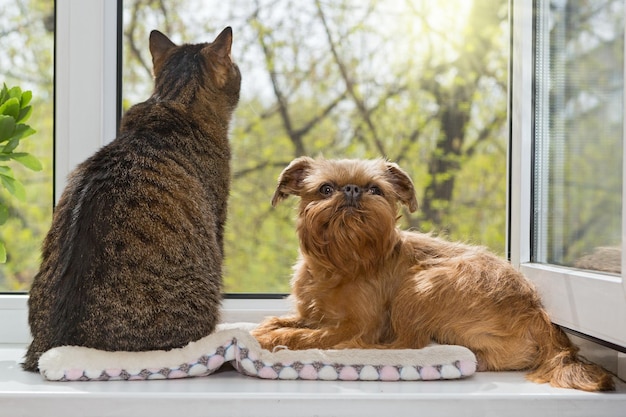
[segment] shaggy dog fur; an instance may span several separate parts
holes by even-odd
[[[395,164],[382,160],[328,160],[303,157],[294,160],[282,173],[272,202],[274,206],[289,195],[300,196],[297,224],[301,254],[291,283],[295,312],[291,317],[268,317],[253,333],[265,349],[283,346],[293,349],[387,348],[391,349],[422,348],[432,342],[467,346],[477,355],[479,370],[529,370],[528,379],[540,383],[548,382],[553,386],[595,391],[615,389],[612,377],[600,367],[585,361],[577,355],[577,349],[560,328],[552,324],[533,285],[507,262],[482,248],[448,241],[425,234],[399,230],[396,225],[399,203],[406,205],[411,212],[417,209],[414,187],[408,175]]]

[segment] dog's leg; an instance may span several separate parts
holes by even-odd
[[[554,386],[581,389],[590,391],[611,390],[614,386],[611,376],[596,365],[588,363],[577,356],[577,349],[563,332],[552,324],[548,315],[542,306],[538,295],[530,283],[509,265],[492,257],[465,257],[463,261],[423,271],[418,271],[404,282],[392,307],[392,323],[397,336],[397,345],[418,348],[423,347],[424,339],[428,338],[440,343],[466,346],[476,354],[480,370],[496,371],[511,370],[531,370],[527,378],[536,382],[548,382]]]
[[[262,322],[257,328],[252,331],[252,335],[256,338],[264,349],[271,350],[278,346],[284,346],[290,349],[297,350],[311,348],[328,348],[336,342],[330,340],[328,332],[324,330],[306,328],[303,322],[294,317],[271,317]]]
[[[313,347],[323,348],[320,344],[323,338],[320,333],[320,330],[307,328],[302,320],[297,317],[294,316],[290,317],[269,317],[262,322],[259,326],[252,331],[252,335],[256,338],[264,349],[271,350],[278,346],[284,346],[290,349],[298,350]]]
[[[516,289],[507,291],[507,287],[494,290],[494,294],[488,297],[482,287],[488,287],[488,284],[481,284],[480,277],[485,275],[474,263],[468,262],[462,268],[446,265],[425,270],[408,277],[400,288],[392,306],[392,325],[397,336],[396,347],[421,348],[431,342],[462,345],[468,347],[476,354],[481,370],[512,370],[529,369],[538,362],[538,354],[541,344],[533,336],[537,327],[544,324],[539,302],[531,292],[523,294],[525,287],[520,283]],[[509,272],[510,280],[520,279],[513,272]],[[508,273],[508,269],[497,263],[492,268],[501,267]]]
[[[252,335],[256,338],[264,349],[271,350],[278,346],[283,346],[293,350],[314,349],[338,349],[361,348],[378,348],[389,347],[370,343],[362,337],[357,329],[346,324],[340,324],[330,327],[308,328],[304,321],[294,317],[272,317],[267,319],[252,331]]]

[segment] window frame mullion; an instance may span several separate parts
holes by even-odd
[[[58,202],[70,172],[103,145],[115,137],[117,128],[118,102],[118,91],[117,84],[118,2],[105,0],[56,0],[55,49],[55,119],[54,124],[55,170],[54,174],[55,202]]]
[[[554,322],[582,334],[619,346],[626,347],[626,294],[624,275],[616,276],[533,262],[533,223],[542,214],[536,213],[533,202],[534,148],[535,111],[533,95],[543,90],[536,88],[534,47],[536,26],[534,8],[541,3],[530,0],[512,0],[512,49],[510,117],[511,127],[510,168],[510,259],[537,287],[548,311]],[[622,222],[622,242],[626,242],[626,222]],[[623,166],[623,195],[626,191],[626,171]],[[626,211],[623,204],[621,217],[626,220]],[[622,140],[626,137],[626,128]]]

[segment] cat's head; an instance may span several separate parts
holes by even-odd
[[[226,27],[211,43],[175,45],[167,36],[154,29],[150,34],[149,44],[153,63],[153,72],[155,79],[155,94],[164,99],[178,99],[184,101],[193,100],[198,93],[205,92],[212,101],[222,101],[233,110],[238,102],[241,82],[241,73],[231,57],[232,31],[231,27]]]

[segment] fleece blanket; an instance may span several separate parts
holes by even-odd
[[[84,347],[70,346],[56,347],[44,353],[39,360],[40,371],[45,379],[53,381],[94,381],[171,379],[209,376],[228,362],[241,374],[265,379],[310,380],[422,381],[448,379],[458,379],[472,375],[476,370],[476,356],[465,347],[449,345],[433,345],[420,349],[394,350],[367,349],[327,350],[312,349],[296,351],[281,349],[271,352],[262,348],[250,332],[254,325],[238,323],[220,325],[214,333],[184,347],[167,351],[125,352],[109,352]]]

